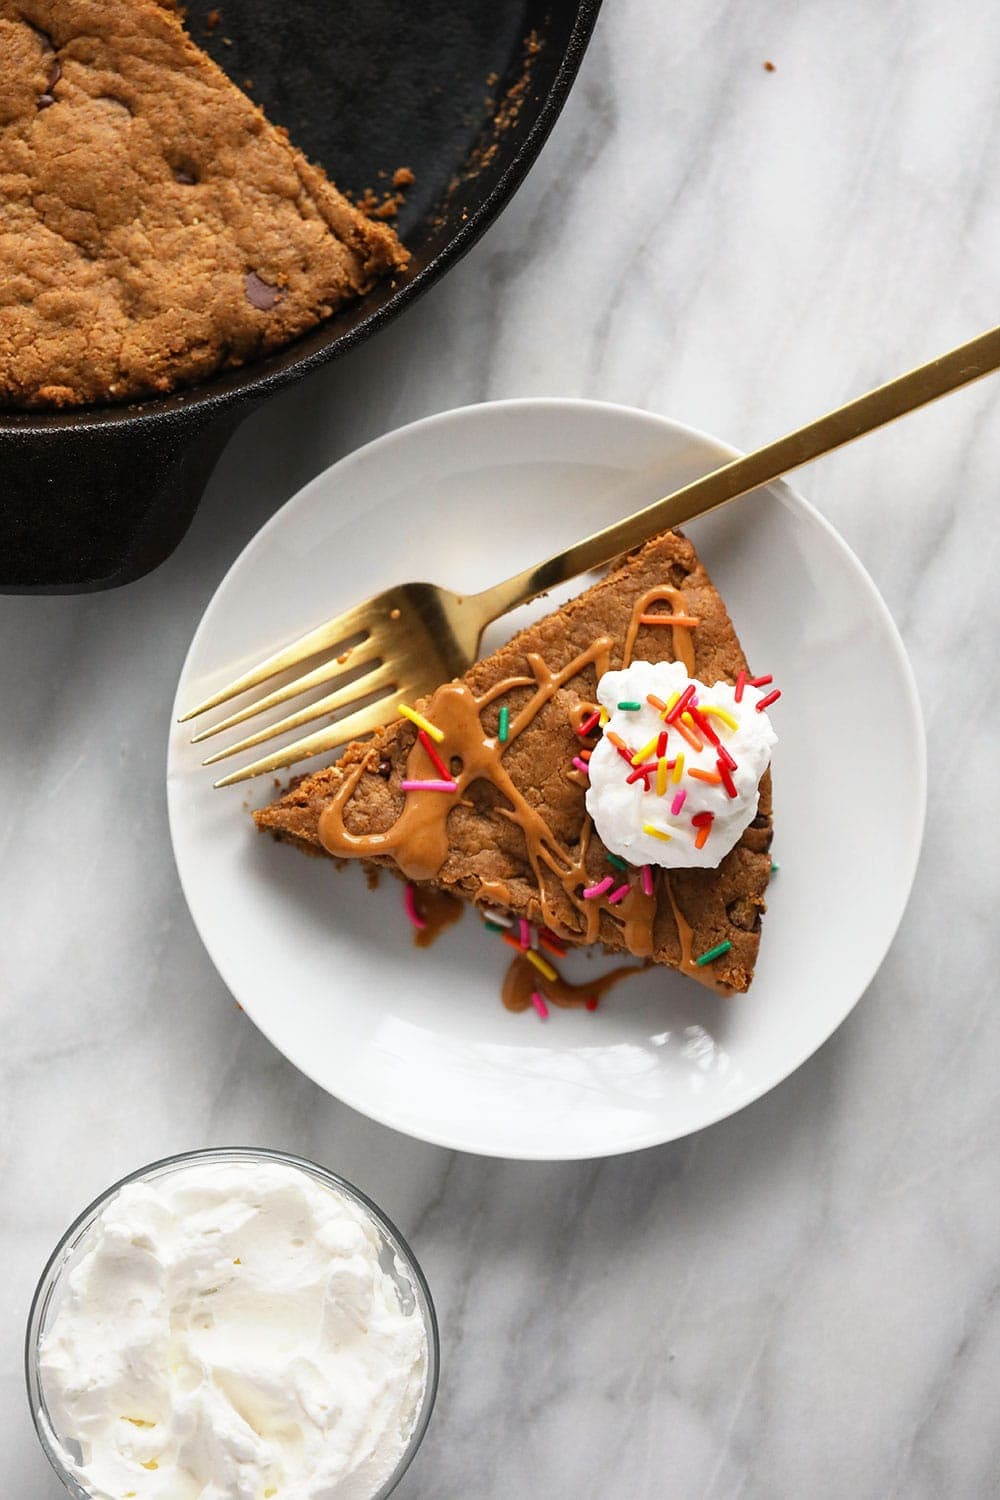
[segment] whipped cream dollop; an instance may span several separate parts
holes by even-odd
[[[720,681],[711,686],[689,677],[681,662],[651,663],[639,660],[622,670],[605,673],[598,682],[597,698],[610,717],[590,759],[586,807],[607,850],[634,865],[715,868],[756,816],[760,783],[777,738],[766,712],[757,708],[766,693],[745,682],[738,702],[734,686]],[[691,686],[694,692],[688,699],[695,713],[682,717],[681,727],[665,721],[662,705],[670,705]],[[628,781],[635,768],[626,761],[623,746],[631,755],[643,751],[641,764],[649,769]]]
[[[396,1468],[420,1412],[427,1371],[427,1335],[418,1305],[404,1310],[395,1280],[379,1264],[383,1242],[372,1220],[353,1202],[290,1163],[245,1161],[192,1163],[122,1188],[101,1212],[60,1279],[40,1347],[40,1375],[46,1407],[68,1468],[88,1491],[122,1500],[369,1500]]]

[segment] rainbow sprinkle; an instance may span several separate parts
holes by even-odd
[[[747,681],[747,674],[745,670],[740,670],[737,677],[736,681],[734,694],[735,702],[739,703],[742,702],[744,692]]]
[[[613,877],[608,876],[595,884],[584,888],[582,893],[583,899],[597,899],[612,887],[614,883]]]
[[[662,796],[667,792],[668,769],[668,763],[665,757],[661,756],[657,761],[656,782],[656,791],[657,795]]]
[[[428,720],[421,714],[407,705],[398,705],[398,713],[424,731],[438,743],[443,742],[445,736],[443,731]]]
[[[509,708],[505,705],[499,710],[498,729],[498,739],[500,743],[506,743],[509,735]]]
[[[450,779],[450,771],[436,751],[430,737],[425,730],[421,729],[418,732],[418,738],[434,767],[438,772],[442,779]]]
[[[606,857],[608,862],[616,868],[623,870],[629,869],[628,862],[613,854],[607,852]]]
[[[761,676],[749,679],[750,685],[758,689],[773,682],[773,674],[766,674]]]
[[[618,702],[617,707],[618,711],[636,712],[640,711],[642,706],[640,702],[629,700]]]
[[[572,762],[573,767],[585,775],[589,777],[589,768],[587,762],[583,760],[578,756],[574,756]]]
[[[555,956],[561,958],[566,958],[566,948],[556,941],[555,937],[546,930],[540,930],[538,936],[539,943]]]
[[[403,792],[420,791],[431,791],[453,793],[457,791],[457,783],[452,780],[412,780],[408,779],[400,781],[400,787]]]
[[[693,767],[688,772],[689,776],[704,783],[717,785],[721,783],[721,775],[717,772],[707,772],[697,767]]]
[[[480,914],[484,920],[503,928],[509,927],[513,925],[513,918],[504,913],[488,909],[482,908]]]
[[[617,904],[629,894],[630,890],[629,882],[625,882],[608,895],[607,899],[609,904]]]
[[[404,890],[404,905],[407,916],[415,929],[422,930],[426,928],[427,924],[426,920],[420,916],[416,903],[414,886],[408,882]]]
[[[559,978],[556,970],[538,953],[535,950],[529,949],[523,954],[539,971],[546,978],[551,981],[555,981]]]
[[[648,897],[652,897],[654,893],[653,874],[651,866],[649,864],[642,866],[640,876],[643,893]]]
[[[733,781],[731,770],[720,757],[717,762],[717,767],[721,781],[729,797],[734,800],[737,796],[737,790]]]
[[[699,966],[704,966],[731,950],[732,944],[728,939],[714,946],[696,958],[695,963]]]
[[[658,735],[654,735],[632,758],[632,765],[637,766],[648,759],[653,754],[656,749],[659,737]]]
[[[598,726],[601,721],[601,709],[596,709],[593,713],[586,718],[578,727],[576,732],[581,737],[587,737]]]
[[[527,919],[523,917],[519,919],[519,932],[520,944],[523,949],[528,949],[531,945],[531,929]]]
[[[772,875],[776,873],[780,870],[780,865],[772,860],[771,863],[770,872]]]
[[[549,1011],[545,1001],[541,994],[537,991],[533,991],[531,997],[531,1001],[536,1011],[541,1019],[547,1019],[549,1015]]]
[[[649,823],[643,823],[643,832],[649,835],[660,839],[664,841],[670,841],[672,834]]]
[[[672,816],[678,816],[684,804],[687,795],[686,790],[681,789],[674,797],[671,803],[670,812]]]
[[[776,689],[758,701],[756,705],[756,709],[759,713],[764,710],[781,696],[781,690]]]
[[[706,705],[701,707],[699,711],[703,715],[709,715],[717,717],[731,729],[735,731],[738,729],[738,721],[726,710],[716,705]]]
[[[589,998],[585,1002],[585,1008],[589,1011],[594,1012],[598,1007],[598,997],[594,996]]]
[[[679,783],[684,772],[685,757],[683,752],[679,752],[674,762],[672,773],[672,780],[674,784]]]

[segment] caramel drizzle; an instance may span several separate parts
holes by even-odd
[[[680,952],[679,971],[723,996],[731,996],[733,989],[719,980],[711,971],[711,965],[700,966],[694,961],[692,940],[693,931],[680,909],[668,871],[663,870],[663,878],[678,934]]]
[[[668,602],[675,615],[685,615],[686,603],[684,595],[679,589],[664,585],[652,588],[640,598],[633,610],[624,646],[623,665],[628,666],[631,662],[636,640],[641,624],[641,616],[649,612],[649,606],[658,602]],[[671,625],[673,658],[682,662],[689,677],[695,676],[695,656],[690,626]],[[663,630],[663,626],[656,625],[645,628]]]
[[[496,683],[478,699],[465,681],[454,681],[438,687],[426,706],[426,716],[444,733],[443,747],[461,762],[454,793],[410,791],[399,816],[386,832],[357,835],[347,829],[344,815],[360,779],[379,756],[375,746],[350,772],[320,816],[318,837],[331,856],[367,859],[390,856],[406,878],[422,883],[437,878],[448,856],[447,818],[470,784],[479,779],[489,781],[509,805],[496,810],[521,828],[538,893],[543,924],[570,941],[592,943],[599,940],[602,913],[619,927],[625,947],[639,958],[653,953],[656,896],[646,896],[638,882],[630,882],[630,892],[612,907],[604,898],[584,900],[579,891],[590,882],[586,864],[594,825],[585,815],[576,856],[562,845],[538,811],[529,804],[502,765],[502,756],[561,687],[593,665],[598,680],[610,668],[613,640],[602,636],[555,674],[536,652],[526,656],[532,676],[517,675]],[[505,743],[484,732],[480,714],[490,703],[522,686],[536,689],[510,723]],[[635,604],[624,643],[623,666],[630,664],[643,613],[655,602],[666,601],[678,615],[686,610],[683,593],[667,585],[648,590]],[[407,754],[406,779],[432,779],[437,772],[418,738]],[[552,906],[548,886],[553,878],[579,917],[579,928],[570,931]],[[689,627],[672,626],[674,653],[694,675],[694,656]],[[508,893],[481,887],[478,900],[506,905]],[[575,728],[587,716],[578,705]],[[671,895],[680,934],[681,921]],[[582,782],[578,772],[566,773]]]
[[[559,976],[553,981],[543,975],[522,955],[515,955],[504,978],[501,995],[504,1006],[513,1012],[522,1012],[531,1006],[533,993],[538,992],[549,1002],[565,1008],[584,1007],[588,1001],[597,1001],[610,989],[630,976],[646,972],[647,964],[618,967],[585,983],[575,984]]]

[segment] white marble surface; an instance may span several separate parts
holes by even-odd
[[[154,576],[115,595],[0,601],[3,810],[0,814],[3,1207],[0,1229],[0,1440],[10,1500],[54,1500],[62,1492],[34,1443],[23,1398],[19,1342],[33,1282],[54,1240],[79,1207],[119,1173],[170,1150],[235,1141],[286,1147],[331,1164],[377,1198],[411,1238],[436,1292],[444,1345],[443,1381],[430,1437],[399,1493],[403,1500],[535,1497],[593,1500],[972,1500],[1000,1493],[997,1393],[1000,1382],[1000,1014],[997,1009],[996,707],[998,384],[995,379],[807,471],[799,482],[866,562],[898,621],[916,668],[930,736],[931,794],[925,851],[903,929],[869,993],[842,1029],[793,1079],[738,1117],[670,1147],[594,1165],[511,1165],[458,1156],[396,1136],[347,1110],[297,1074],[236,1010],[194,934],[174,873],[163,803],[168,702],[189,637],[223,570],[265,517],[311,475],[367,437],[439,408],[501,395],[581,394],[648,406],[749,446],[993,323],[998,315],[1000,15],[986,0],[609,0],[572,99],[527,184],[484,242],[420,305],[376,341],[267,406],[232,441],[186,542]]]

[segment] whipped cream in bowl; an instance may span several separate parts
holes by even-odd
[[[437,1384],[438,1346],[434,1309],[424,1277],[401,1236],[364,1194],[319,1166],[281,1153],[248,1148],[189,1153],[145,1168],[112,1187],[68,1229],[41,1277],[29,1318],[26,1355],[29,1397],[37,1434],[54,1468],[76,1500],[384,1500],[408,1468],[429,1421]]]

